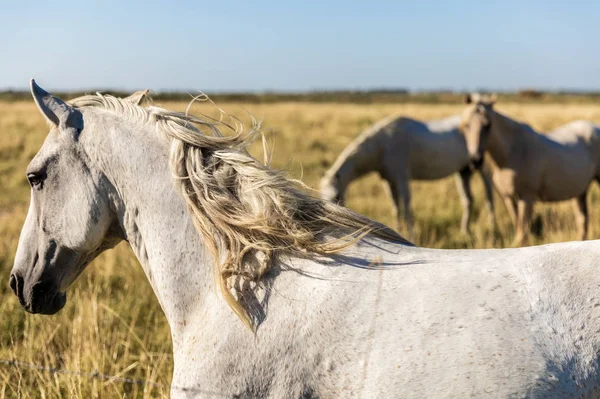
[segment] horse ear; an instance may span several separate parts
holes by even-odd
[[[30,84],[31,93],[37,106],[48,122],[57,127],[59,126],[70,127],[81,129],[82,127],[81,118],[75,118],[73,117],[82,115],[76,110],[58,98],[53,96],[37,85],[34,79],[31,79]]]
[[[497,95],[496,93],[492,93],[489,98],[489,102],[490,106],[493,106],[497,101]]]
[[[471,93],[467,93],[465,96],[464,100],[465,104],[470,104],[474,101],[472,101],[472,97]]]
[[[147,90],[137,91],[124,99],[128,101],[129,101],[136,105],[140,105],[145,102],[150,100],[149,94],[150,90],[146,89]]]

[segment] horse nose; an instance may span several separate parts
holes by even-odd
[[[12,291],[16,294],[17,286],[17,282],[16,278],[14,274],[11,274],[10,277],[9,281],[9,285]]]
[[[24,279],[20,276],[17,274],[11,274],[9,281],[9,285],[11,289],[18,298],[22,306],[25,306],[24,291],[23,286],[24,288]]]

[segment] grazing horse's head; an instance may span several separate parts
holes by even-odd
[[[104,174],[92,165],[87,153],[82,144],[82,135],[85,130],[85,122],[81,111],[42,90],[32,79],[31,89],[36,104],[51,128],[43,145],[29,165],[26,172],[31,188],[30,207],[21,233],[14,265],[10,278],[9,284],[24,308],[31,313],[53,314],[60,310],[66,302],[65,290],[94,258],[104,250],[113,246],[121,240],[122,234],[117,221],[116,212],[110,204],[111,186]],[[134,102],[143,102],[146,92],[140,92],[127,99]]]
[[[460,125],[460,130],[465,137],[467,148],[471,162],[475,166],[481,166],[485,150],[491,127],[491,120],[489,114],[493,107],[496,101],[496,96],[483,97],[478,94],[470,94],[466,96],[465,102],[469,105],[462,115]]]
[[[326,175],[321,179],[320,184],[320,189],[321,197],[326,200],[342,205],[344,204],[344,190],[340,186],[339,178],[337,175],[331,176]]]

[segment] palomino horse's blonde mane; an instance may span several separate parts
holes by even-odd
[[[170,164],[176,188],[186,201],[196,227],[215,256],[217,277],[226,301],[249,328],[255,328],[247,311],[232,293],[240,294],[241,288],[232,281],[259,281],[272,266],[274,253],[285,253],[304,257],[310,254],[331,254],[342,250],[353,244],[368,233],[386,240],[409,244],[406,240],[389,228],[340,206],[323,200],[314,195],[299,181],[288,178],[283,172],[272,169],[267,162],[269,155],[265,148],[265,163],[261,163],[248,153],[247,148],[260,133],[260,124],[253,119],[252,128],[245,133],[242,123],[219,110],[222,118],[199,117],[152,106],[145,108],[126,100],[107,95],[98,94],[80,97],[71,101],[74,107],[96,107],[111,111],[143,123],[153,123],[159,132],[170,139]],[[220,129],[229,130],[234,134],[225,136]]]

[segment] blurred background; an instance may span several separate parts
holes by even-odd
[[[600,2],[506,1],[500,3],[461,1],[351,3],[306,1],[292,6],[278,2],[160,2],[156,1],[34,2],[3,3],[0,27],[0,321],[0,397],[166,397],[173,364],[168,325],[139,265],[125,243],[99,257],[69,290],[70,300],[62,311],[52,317],[26,314],[8,288],[8,278],[29,201],[29,188],[24,171],[49,131],[26,90],[32,76],[43,87],[66,99],[100,90],[122,95],[149,88],[157,105],[180,110],[202,89],[222,108],[248,122],[247,111],[263,121],[263,128],[274,145],[273,164],[317,189],[319,180],[343,149],[365,129],[381,119],[397,114],[426,121],[458,114],[464,109],[463,98],[467,91],[499,92],[497,110],[544,133],[578,118],[600,123],[600,43]],[[514,231],[500,197],[496,197],[497,230],[489,229],[480,179],[472,179],[475,203],[471,235],[460,234],[461,205],[453,177],[431,182],[411,182],[415,225],[415,244],[438,248],[482,248],[510,246]],[[392,202],[380,177],[372,174],[350,185],[346,206],[395,227]],[[536,204],[534,218],[539,226],[529,243],[536,244],[577,239],[571,203]],[[590,238],[600,238],[600,192],[594,183],[590,196]],[[95,371],[133,380],[102,380],[81,373]],[[10,363],[15,360],[40,367],[74,371],[60,374]]]

